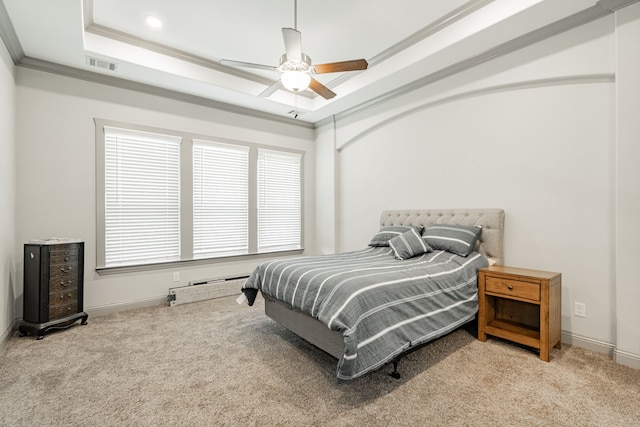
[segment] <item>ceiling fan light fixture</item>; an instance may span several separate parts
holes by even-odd
[[[298,92],[307,88],[308,88],[311,81],[311,77],[307,72],[296,70],[291,70],[283,72],[281,79],[283,86],[289,90],[294,92]]]

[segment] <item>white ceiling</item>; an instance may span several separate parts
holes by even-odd
[[[253,114],[293,118],[292,109],[299,112],[297,120],[306,123],[316,123],[328,117],[349,111],[464,69],[491,57],[508,52],[608,13],[635,0],[462,0],[300,0],[297,5],[297,28],[302,34],[302,49],[316,64],[363,58],[370,62],[367,71],[318,75],[317,79],[339,95],[329,101],[307,90],[297,96],[283,88],[267,98],[257,96],[279,77],[279,73],[248,68],[240,69],[221,65],[218,60],[227,59],[276,66],[284,50],[281,27],[294,27],[294,0],[11,0],[1,0],[0,14],[1,34],[16,64],[121,86],[139,82],[139,89],[168,96],[181,94],[208,101],[215,106]],[[87,56],[118,64],[114,72],[87,64]],[[152,29],[144,23],[149,14],[163,21],[162,29]]]

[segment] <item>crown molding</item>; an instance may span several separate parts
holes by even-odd
[[[370,68],[409,48],[419,42],[437,33],[454,24],[469,15],[495,1],[496,0],[471,0],[431,23],[418,31],[367,60]],[[338,85],[350,79],[355,74],[344,74],[328,83],[334,85]]]
[[[443,68],[412,82],[336,114],[335,119],[340,120],[421,88],[428,85],[496,58],[516,51],[546,39],[578,27],[608,15],[623,7],[627,6],[640,0],[600,0],[595,5],[576,13],[487,50],[479,54]],[[328,117],[315,123],[316,128],[330,123],[334,118]]]
[[[640,0],[599,0],[594,6],[511,40],[472,57],[446,67],[412,82],[348,109],[313,123],[304,122],[274,114],[259,111],[155,86],[145,84],[27,57],[24,52],[2,1],[0,1],[0,35],[15,65],[65,76],[168,98],[257,118],[313,129],[327,124],[335,120],[340,120],[478,65],[608,15],[619,9],[630,5]],[[123,37],[122,41],[133,44],[140,42],[141,46],[171,56],[177,55],[183,59],[193,63],[215,69],[222,67],[238,72],[238,77],[246,78],[241,74],[250,74],[251,78],[265,79],[257,83],[270,84],[271,80],[240,70],[233,69],[203,58],[161,45],[145,41],[128,39],[129,35],[118,35],[109,30],[92,23],[93,0],[84,0],[83,14],[88,31],[107,36]],[[374,65],[432,34],[491,2],[492,0],[472,0],[449,14],[399,43],[375,56],[371,61]]]
[[[223,65],[216,61],[159,43],[154,42],[131,34],[101,25],[93,22],[93,0],[84,0],[84,5],[83,14],[85,31],[100,36],[161,54],[170,57],[187,62],[209,69],[261,84],[269,87],[277,81],[275,80],[237,68]],[[311,93],[303,92],[297,95],[312,99],[315,95]]]
[[[19,63],[25,55],[7,11],[2,1],[0,1],[0,37],[4,43],[15,65],[18,65]]]
[[[639,0],[598,0],[597,5],[603,9],[610,11],[608,12],[613,12],[619,9],[627,6],[637,2]]]
[[[117,30],[97,24],[92,23],[84,28],[86,32],[138,47],[180,60],[220,72],[268,86],[274,83],[274,80],[232,67],[225,66],[215,61],[158,43],[154,42]]]
[[[100,36],[152,51],[171,57],[261,84],[270,86],[276,81],[259,75],[233,67],[223,65],[215,61],[158,43],[153,42],[133,35],[98,24],[93,22],[93,0],[84,0],[84,12],[85,31]],[[369,67],[372,67],[453,24],[472,13],[491,3],[496,0],[471,0],[401,41],[368,59]],[[332,88],[349,80],[358,73],[347,73],[325,83],[327,87]],[[319,96],[312,92],[302,92],[297,95],[312,99]]]
[[[273,121],[310,129],[314,128],[314,124],[282,116],[209,99],[147,84],[140,83],[81,69],[55,63],[26,56],[18,38],[3,2],[0,0],[0,37],[4,43],[13,61],[15,66],[41,71],[87,81],[135,91],[203,106],[256,118]],[[93,4],[91,0],[83,0],[83,13],[86,22],[88,16],[92,15]]]
[[[315,125],[311,123],[239,106],[173,90],[120,78],[38,59],[26,56],[16,66],[50,73],[72,78],[129,90],[189,103],[255,118],[267,120],[309,129],[313,129]]]

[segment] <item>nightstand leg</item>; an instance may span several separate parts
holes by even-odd
[[[540,329],[540,359],[546,362],[550,362],[550,346],[548,328],[548,321],[542,321]]]
[[[546,362],[549,362],[550,360],[550,353],[548,349],[547,348],[546,352],[540,351],[540,359]]]
[[[485,274],[481,271],[478,276],[478,300],[479,304],[477,317],[478,329],[478,339],[482,342],[486,342],[487,338],[486,332],[487,312],[487,304],[488,302],[485,293]]]
[[[485,314],[479,311],[478,318],[477,317],[478,328],[478,332],[477,336],[479,341],[484,342],[486,342],[487,338],[487,336],[485,330],[485,325],[483,315]]]

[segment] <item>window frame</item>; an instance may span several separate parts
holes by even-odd
[[[305,151],[288,148],[193,133],[189,132],[135,124],[98,118],[94,118],[95,127],[96,167],[96,272],[101,275],[169,268],[251,259],[300,254],[304,252],[305,244],[305,205]],[[141,264],[122,266],[105,266],[105,136],[104,127],[122,128],[127,130],[156,133],[181,138],[180,157],[180,260],[147,264]],[[207,258],[193,258],[193,145],[195,140],[242,146],[249,148],[249,252],[245,254],[229,255]],[[258,220],[257,215],[257,177],[258,149],[263,149],[300,155],[300,214],[300,249],[293,249],[260,253],[257,249]]]

